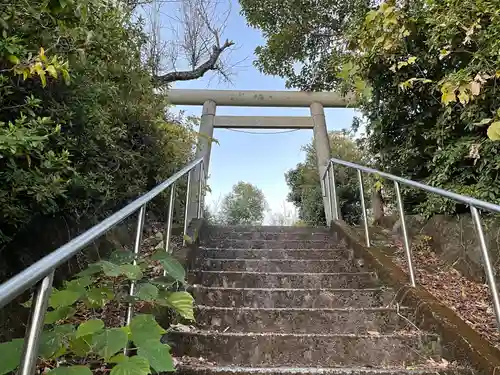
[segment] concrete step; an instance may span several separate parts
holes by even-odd
[[[344,248],[335,247],[330,249],[225,249],[207,248],[201,250],[200,258],[211,258],[215,259],[219,258],[228,259],[308,259],[310,260],[317,259],[343,260],[352,258],[350,251]]]
[[[222,365],[265,366],[320,367],[357,366],[361,367],[372,366],[376,367],[397,366],[403,363],[407,366],[411,366],[429,358],[440,360],[441,349],[437,336],[417,333],[380,335],[334,334],[260,333],[250,333],[202,331],[192,332],[171,332],[166,339],[175,342],[173,352],[175,356],[185,355],[196,358],[201,357],[209,361]]]
[[[324,231],[320,232],[312,230],[311,231],[297,232],[287,232],[245,231],[228,232],[226,231],[209,233],[208,238],[212,240],[228,239],[249,240],[276,240],[280,241],[289,240],[310,240],[333,241],[333,234]]]
[[[257,288],[237,288],[205,287],[198,285],[193,287],[191,291],[197,303],[203,305],[215,305],[225,307],[258,307],[273,308],[292,307],[315,308],[352,307],[381,307],[386,306],[391,303],[394,298],[394,291],[390,289],[383,289],[379,288],[371,289],[279,289]]]
[[[270,273],[227,271],[199,271],[190,273],[188,281],[192,284],[201,284],[205,286],[218,286],[228,288],[368,288],[378,286],[378,281],[375,273],[371,272],[345,273],[284,273],[282,272]]]
[[[275,259],[259,260],[261,259],[217,259],[209,258],[201,261],[200,268],[204,270],[221,271],[244,271],[267,272],[294,272],[317,273],[342,272],[357,272],[364,271],[362,264],[352,260],[333,260],[317,259],[311,260],[295,259],[291,260]]]
[[[417,368],[411,367],[396,367],[384,368],[362,367],[347,367],[341,368],[337,367],[333,368],[304,367],[249,367],[227,366],[208,365],[204,363],[197,365],[188,365],[184,364],[180,358],[176,373],[183,375],[207,375],[211,374],[216,375],[474,375],[473,371],[465,368],[451,365],[443,366],[439,363],[422,365]]]
[[[219,240],[208,240],[203,243],[204,246],[208,248],[229,249],[307,249],[326,249],[335,248],[336,245],[333,242],[317,240],[287,240],[283,241],[271,240],[244,240],[223,238]]]
[[[397,312],[395,308],[324,308],[320,309],[314,308],[253,308],[243,307],[239,308],[206,306],[197,306],[196,311],[196,320],[198,328],[228,332],[249,332],[318,333],[350,333],[367,334],[388,333],[412,327],[408,321],[402,318],[407,315],[410,311],[402,307]]]
[[[209,235],[218,234],[222,236],[227,236],[236,233],[246,232],[271,233],[303,233],[310,234],[311,232],[316,233],[321,233],[325,234],[332,233],[328,227],[304,227],[282,226],[225,226],[221,227],[217,226],[209,226],[207,231]]]

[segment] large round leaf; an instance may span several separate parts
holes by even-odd
[[[151,340],[155,340],[160,341],[161,335],[166,332],[156,321],[153,315],[147,314],[140,314],[135,316],[132,320],[130,325],[131,337],[136,346],[139,346],[144,343]]]
[[[122,356],[118,364],[111,369],[110,375],[146,375],[151,373],[150,367],[149,363],[147,359],[141,356],[134,356],[132,357],[125,357],[126,361]]]
[[[54,375],[92,375],[92,371],[88,368],[89,367],[76,365],[77,366],[64,366],[58,367],[48,372],[47,374]]]
[[[84,302],[87,307],[94,308],[102,308],[110,301],[114,298],[114,294],[112,290],[108,288],[102,287],[97,288],[93,288],[86,292],[84,298],[85,296]]]
[[[100,319],[94,319],[81,323],[80,325],[77,329],[76,334],[76,338],[82,337],[87,335],[91,335],[102,330],[104,327],[104,322]]]
[[[136,291],[135,296],[141,300],[146,301],[154,301],[158,296],[159,291],[157,287],[156,286],[149,283],[142,283],[144,284],[139,284],[137,288],[137,293]]]
[[[165,253],[162,259],[159,260],[164,269],[167,275],[168,275],[176,280],[181,282],[185,282],[186,273],[184,267],[179,262],[179,261],[169,254]]]
[[[52,324],[60,320],[64,320],[67,319],[75,314],[76,310],[76,309],[70,306],[65,306],[56,309],[52,311],[48,311],[45,316],[44,323],[47,324]]]
[[[138,355],[142,356],[148,359],[150,365],[157,373],[175,371],[172,357],[170,353],[170,348],[167,344],[163,344],[159,341],[154,340],[150,340],[143,343],[138,349]]]
[[[128,336],[126,331],[121,328],[111,328],[103,331],[92,336],[92,344],[91,342],[92,350],[105,359],[109,358],[119,351],[126,347],[128,343]]]
[[[80,291],[71,290],[67,289],[59,290],[53,291],[50,297],[49,302],[49,306],[55,309],[60,307],[69,306],[76,302],[80,297],[83,293]]]
[[[125,264],[120,266],[120,273],[126,276],[128,279],[133,280],[138,280],[142,278],[143,276],[140,266],[131,264]]]
[[[10,372],[17,368],[19,364],[23,346],[24,339],[15,339],[8,342],[0,343],[0,375],[2,375]]]
[[[115,264],[120,265],[131,263],[132,263],[135,257],[134,253],[128,250],[116,250],[109,256],[109,261]]]

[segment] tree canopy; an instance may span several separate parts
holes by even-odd
[[[267,207],[267,203],[264,195],[262,191],[252,184],[241,181],[234,185],[231,192],[223,198],[220,211],[220,219],[224,224],[231,225],[255,225],[262,224]]]
[[[265,73],[286,77],[289,86],[307,90],[335,90],[355,93],[362,117],[357,123],[363,122],[367,130],[363,143],[373,165],[386,171],[500,204],[500,186],[498,182],[500,141],[500,105],[496,91],[500,77],[500,58],[498,46],[500,27],[497,1],[417,0],[409,2],[387,1],[371,6],[361,1],[344,3],[335,1],[316,2],[301,0],[278,3],[272,0],[256,3],[249,0],[239,0],[249,24],[261,29],[266,39],[266,45],[258,48],[256,65]],[[409,209],[427,214],[457,212],[465,208],[450,201],[405,190],[405,201]]]

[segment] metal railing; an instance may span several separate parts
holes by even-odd
[[[377,175],[393,181],[395,190],[403,240],[411,287],[416,287],[415,272],[405,218],[405,211],[401,195],[400,184],[406,185],[445,197],[467,205],[469,206],[478,237],[485,268],[485,271],[492,297],[495,314],[498,328],[500,329],[500,299],[498,293],[493,266],[491,261],[486,243],[480,215],[478,209],[481,209],[500,214],[500,206],[498,205],[476,199],[471,197],[458,194],[411,180],[403,178],[371,168],[339,159],[331,158],[321,179],[328,202],[325,212],[330,215],[330,220],[339,220],[341,216],[335,180],[335,165],[340,165],[357,170],[360,192],[361,206],[363,214],[363,218],[366,246],[370,248],[370,235],[366,208],[364,198],[364,190],[362,172]]]
[[[23,350],[18,375],[30,375],[34,373],[37,359],[40,335],[44,324],[44,319],[52,289],[54,274],[56,268],[75,255],[87,245],[94,241],[127,218],[138,211],[138,215],[134,245],[134,253],[138,254],[141,248],[142,236],[146,214],[146,204],[170,187],[170,195],[167,222],[167,232],[164,239],[165,251],[169,252],[171,230],[173,218],[176,182],[187,174],[188,178],[186,197],[186,209],[184,217],[184,236],[185,238],[188,222],[188,208],[190,204],[190,184],[192,175],[199,165],[199,182],[197,215],[200,219],[203,215],[203,207],[202,203],[205,183],[204,177],[203,158],[199,158],[186,166],[168,179],[106,219],[44,257],[4,283],[0,285],[0,309],[37,283],[39,283],[33,298],[29,321],[26,330]],[[126,317],[126,323],[129,324],[133,314],[132,306],[129,305]],[[129,295],[134,295],[135,283],[130,283]]]

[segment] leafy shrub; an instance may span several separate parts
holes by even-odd
[[[159,372],[175,371],[169,346],[159,341],[166,330],[159,325],[152,314],[138,314],[133,317],[128,327],[105,327],[104,321],[91,316],[78,324],[74,323],[83,319],[74,317],[76,313],[84,311],[101,311],[109,304],[114,303],[125,307],[129,303],[142,306],[171,308],[183,318],[194,321],[192,296],[187,291],[179,291],[179,286],[185,285],[185,270],[178,261],[162,249],[151,255],[135,256],[131,251],[119,250],[112,253],[110,258],[90,265],[70,280],[60,289],[53,288],[49,301],[49,308],[45,316],[45,329],[41,336],[39,355],[42,360],[56,360],[64,365],[49,371],[55,375],[81,375],[92,374],[91,369],[111,367],[111,374],[116,375],[123,373],[148,374],[153,370]],[[16,369],[19,364],[24,339],[16,339],[0,344],[0,374],[5,374]],[[145,276],[149,268],[154,267],[158,261],[165,272],[165,276],[153,278]],[[129,282],[135,282],[135,291],[132,297],[127,293]],[[125,349],[135,352],[135,356],[127,357],[121,352]],[[31,300],[23,305],[30,308]]]

